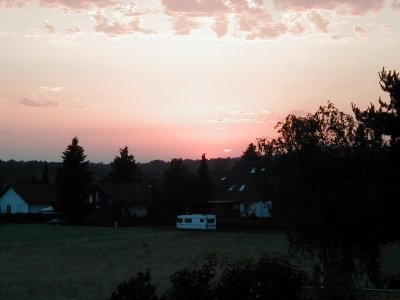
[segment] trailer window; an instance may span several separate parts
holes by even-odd
[[[198,220],[202,223],[204,223],[204,219],[200,219]]]
[[[207,223],[214,223],[214,219],[207,219]]]
[[[183,221],[183,219],[182,218],[178,218],[177,221],[178,223],[182,223]]]
[[[184,219],[185,223],[192,223],[192,219],[188,218],[186,218]]]

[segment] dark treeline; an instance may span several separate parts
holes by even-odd
[[[49,181],[53,183],[57,173],[57,169],[61,166],[62,162],[30,161],[23,161],[9,160],[5,161],[0,159],[0,183],[6,184],[19,183],[32,183],[32,181],[40,182],[47,163]],[[145,163],[137,163],[144,175],[148,178],[153,178],[156,180],[161,180],[166,169],[168,169],[168,162],[161,160],[155,160]],[[225,172],[231,169],[234,164],[238,161],[238,158],[216,158],[214,159],[208,159],[208,163],[210,172]],[[110,163],[96,163],[90,162],[89,165],[96,179],[101,179],[107,177],[112,168]],[[200,165],[200,159],[196,160],[184,159],[184,163],[192,173],[196,172]]]

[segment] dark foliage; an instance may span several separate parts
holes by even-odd
[[[388,289],[400,289],[400,272],[399,272],[395,274],[387,275],[384,279],[385,287]]]
[[[205,201],[210,200],[213,194],[214,189],[210,178],[210,174],[207,160],[204,153],[200,162],[200,166],[198,170],[198,172],[200,183],[202,196],[202,200]]]
[[[380,187],[380,196],[381,200],[380,207],[380,230],[382,242],[391,242],[400,241],[400,232],[392,228],[400,228],[400,200],[399,202],[400,186],[397,179],[400,178],[400,74],[395,71],[387,72],[384,68],[379,74],[381,89],[389,94],[390,99],[389,103],[382,101],[379,97],[379,107],[377,110],[372,103],[364,112],[353,104],[353,111],[357,119],[361,123],[360,127],[364,128],[366,144],[371,148],[379,149],[381,154],[380,163],[382,164],[383,176],[377,176],[374,183]]]
[[[263,256],[256,262],[243,260],[229,265],[223,269],[221,277],[217,285],[215,294],[217,299],[265,299],[276,300],[283,299],[290,300],[305,299],[304,294],[303,286],[306,278],[304,273],[299,271],[291,264],[286,260],[282,258],[272,258],[267,256]]]
[[[155,293],[156,289],[154,285],[151,284],[151,276],[149,270],[144,273],[139,271],[136,276],[132,277],[128,282],[123,282],[118,286],[116,291],[113,291],[111,296],[108,300],[157,300],[158,298]]]
[[[86,202],[86,198],[92,179],[92,174],[89,169],[89,162],[85,161],[86,155],[84,154],[84,150],[79,144],[78,138],[76,136],[67,148],[63,153],[62,157],[63,161],[62,165],[58,170],[56,178],[56,184],[58,192],[58,201],[56,206],[56,210],[66,216],[67,218],[76,220],[81,218],[89,212],[90,208]]]
[[[120,149],[120,155],[115,157],[113,162],[111,163],[112,169],[110,173],[110,178],[118,182],[140,182],[140,170],[132,154],[129,154],[128,147],[126,146]]]
[[[197,300],[201,300],[214,299],[213,280],[215,278],[217,266],[217,261],[216,256],[212,255],[208,257],[208,258],[206,263],[199,268],[192,269],[186,268],[176,272],[170,277],[170,279],[172,286],[164,295],[165,299],[184,300],[188,299]]]
[[[174,273],[171,277],[171,288],[164,294],[165,299],[192,299],[196,300],[217,299],[269,299],[273,300],[284,299],[290,300],[305,299],[303,287],[305,280],[305,275],[284,259],[280,258],[272,258],[267,256],[263,256],[256,262],[244,259],[235,262],[219,263],[214,255],[208,257],[207,262],[200,267],[191,269],[186,268]]]
[[[272,213],[281,226],[287,230],[290,247],[319,256],[325,272],[325,284],[328,289],[334,290],[339,288],[351,293],[355,277],[365,271],[376,285],[380,285],[379,262],[380,258],[379,243],[379,215],[378,204],[380,197],[379,187],[374,181],[377,175],[386,172],[379,163],[382,159],[379,153],[355,146],[356,136],[356,126],[352,117],[337,110],[331,102],[326,107],[320,107],[316,113],[303,117],[289,115],[284,122],[278,124],[278,138],[270,141],[260,140],[263,150],[267,171],[262,182],[266,192],[273,201]],[[355,259],[359,259],[359,264],[355,265]]]
[[[255,145],[252,143],[251,142],[248,146],[248,147],[243,153],[241,157],[243,160],[250,161],[255,161],[259,159],[260,158],[260,154],[258,152],[256,145]]]
[[[41,177],[40,182],[43,184],[48,184],[49,182],[49,178],[48,163],[46,162],[44,162],[43,172]]]
[[[168,169],[164,173],[163,181],[161,189],[158,206],[167,214],[174,217],[178,214],[189,212],[195,210],[201,206],[201,202],[200,181],[197,175],[190,172],[182,159],[175,158],[170,161]]]

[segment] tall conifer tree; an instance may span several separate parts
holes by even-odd
[[[92,174],[89,168],[89,162],[85,160],[86,156],[84,153],[84,149],[79,145],[79,141],[77,137],[74,137],[70,145],[68,145],[62,156],[63,161],[61,167],[57,170],[56,184],[58,191],[58,197],[57,210],[68,217],[82,216],[87,212],[86,195],[90,187],[92,180]]]

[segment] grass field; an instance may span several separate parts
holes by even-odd
[[[262,254],[287,255],[287,242],[283,234],[252,232],[184,232],[171,229],[137,227],[129,228],[103,228],[41,225],[20,225],[0,224],[0,299],[30,299],[34,300],[61,299],[107,299],[118,284],[134,275],[139,271],[149,269],[160,294],[169,284],[169,277],[174,271],[203,261],[207,254],[225,255],[231,258],[251,257],[257,258]],[[398,271],[400,267],[400,248],[396,246],[384,248],[384,267],[388,272]],[[312,267],[310,260],[293,260],[302,268],[310,271]]]

